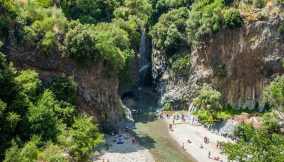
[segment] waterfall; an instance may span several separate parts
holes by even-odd
[[[150,60],[149,57],[149,53],[147,49],[147,40],[146,33],[145,29],[141,29],[141,36],[140,40],[139,55],[139,85],[137,86],[144,86],[147,74],[148,73],[151,66]]]

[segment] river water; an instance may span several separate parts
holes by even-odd
[[[159,120],[155,117],[155,112],[159,109],[158,102],[157,94],[154,93],[148,88],[143,87],[140,91],[139,104],[139,113],[135,114],[134,116],[136,128],[135,127],[134,131],[141,145],[150,150],[151,154],[153,155],[156,162],[193,162],[191,156],[182,149],[177,143],[174,139],[172,139],[168,131],[167,124],[165,121]]]

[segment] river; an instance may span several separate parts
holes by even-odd
[[[155,117],[155,113],[159,107],[157,103],[158,100],[157,95],[147,88],[143,88],[140,93],[139,105],[140,111],[136,114],[134,116],[136,128],[135,127],[134,131],[141,145],[150,150],[150,151],[154,158],[158,162],[193,162],[193,161],[190,155],[184,151],[170,135],[168,131],[167,124],[165,121],[159,120]]]

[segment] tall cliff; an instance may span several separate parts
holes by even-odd
[[[113,72],[109,70],[105,66],[102,62],[85,67],[86,66],[80,66],[72,60],[68,58],[62,58],[59,53],[55,53],[52,55],[45,55],[39,54],[34,51],[21,51],[13,48],[9,50],[8,55],[9,60],[13,61],[17,68],[23,69],[30,68],[35,70],[40,73],[40,77],[43,82],[47,82],[55,76],[72,76],[77,84],[77,95],[76,104],[79,110],[83,112],[87,113],[91,115],[99,122],[103,129],[108,130],[118,127],[120,123],[124,118],[124,114],[118,93],[119,81],[117,75]]]
[[[282,64],[284,53],[284,42],[278,30],[281,20],[280,16],[276,16],[263,21],[260,20],[251,22],[246,22],[240,29],[223,29],[212,36],[202,40],[197,46],[185,52],[190,56],[191,62],[191,68],[186,75],[180,76],[173,72],[169,65],[169,61],[165,56],[163,51],[154,48],[152,56],[153,66],[152,70],[154,78],[162,95],[162,101],[179,103],[186,106],[196,94],[198,89],[203,83],[207,83],[218,89],[223,95],[225,102],[237,107],[247,107],[252,108],[257,105],[261,97],[262,91],[265,85],[277,74],[282,74],[284,71]]]

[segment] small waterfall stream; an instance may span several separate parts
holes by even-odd
[[[151,68],[150,56],[147,43],[147,38],[145,28],[141,29],[141,35],[139,51],[139,72],[138,70],[139,76],[139,80],[138,87],[145,86],[145,82],[147,78],[147,74],[149,74],[150,66]]]

